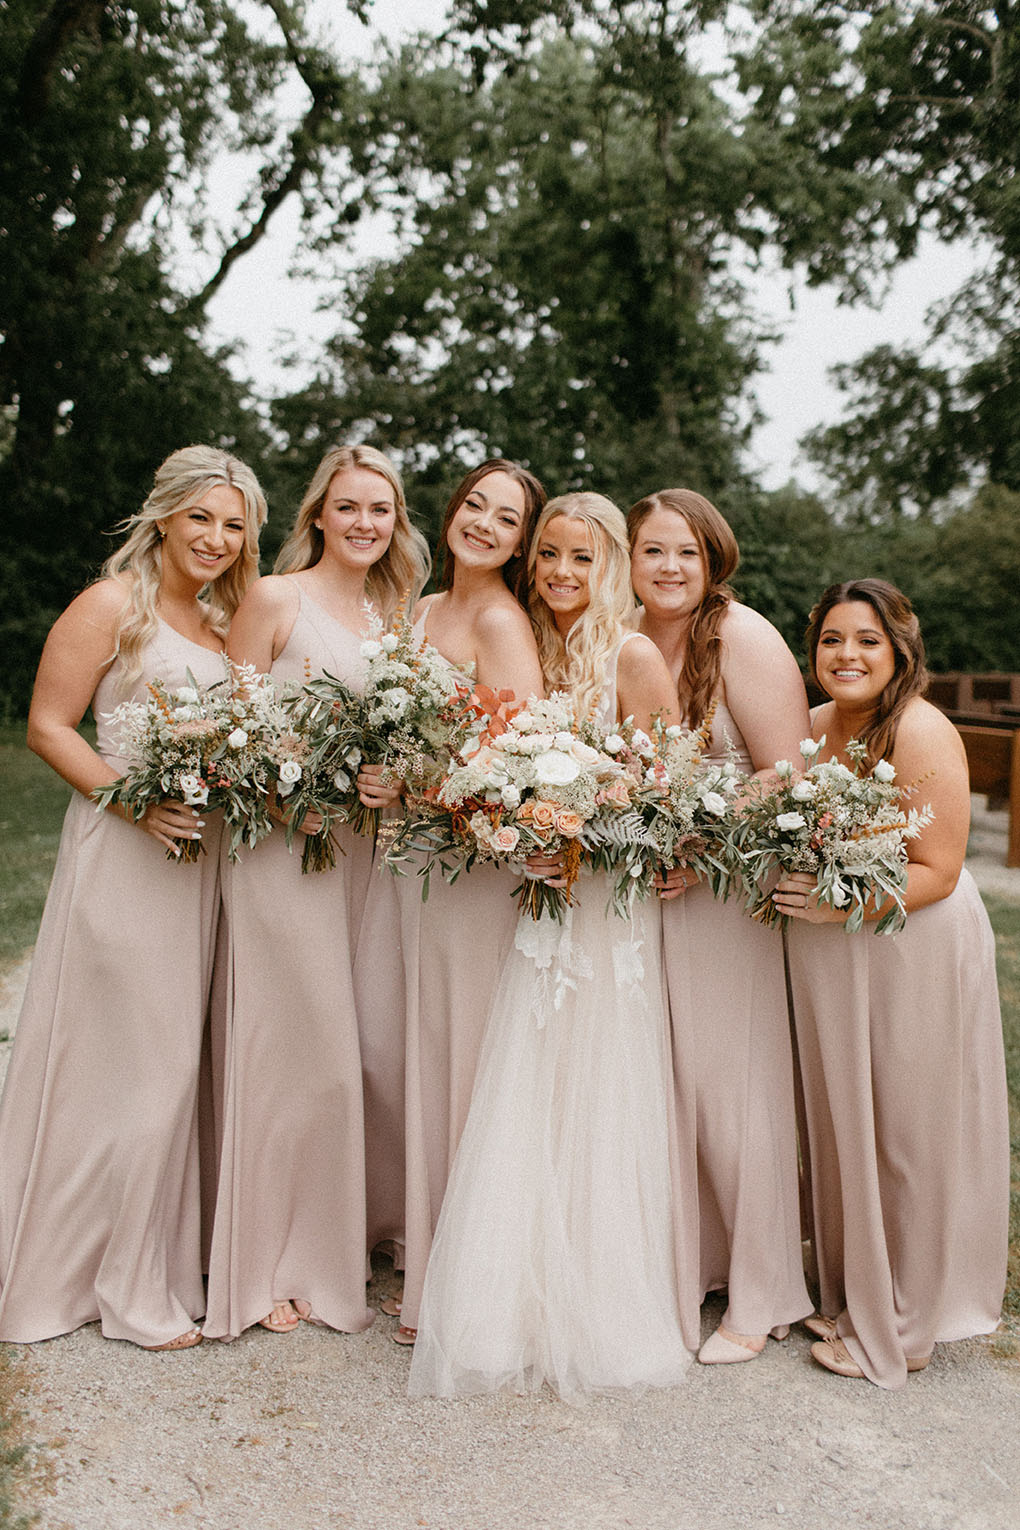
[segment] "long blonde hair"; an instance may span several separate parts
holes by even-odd
[[[158,628],[157,606],[162,574],[162,536],[156,523],[192,508],[213,486],[234,487],[243,497],[245,532],[241,553],[228,569],[211,581],[201,593],[208,626],[224,639],[231,619],[258,570],[258,537],[267,515],[266,499],[252,470],[237,458],[213,446],[193,445],[174,451],[156,471],[153,487],[139,511],[123,524],[129,535],[121,545],[105,562],[101,576],[114,579],[125,589],[126,599],[118,620],[114,654],[124,665],[118,688],[128,691],[142,674],[142,651]]]
[[[661,490],[638,501],[627,514],[627,526],[632,550],[643,520],[657,509],[671,510],[684,518],[700,550],[705,576],[705,592],[697,609],[693,614],[678,682],[679,714],[691,728],[699,728],[707,715],[719,685],[723,658],[721,622],[734,595],[727,582],[739,564],[739,549],[735,536],[723,516],[705,497],[687,488]]]
[[[410,523],[402,480],[397,468],[386,455],[371,446],[357,444],[331,447],[322,458],[303,497],[292,529],[280,550],[273,569],[276,574],[296,572],[317,565],[323,556],[325,538],[315,522],[321,512],[332,481],[339,472],[360,468],[379,474],[393,489],[396,508],[396,518],[392,540],[385,554],[370,568],[365,585],[366,594],[388,621],[401,599],[407,597],[410,605],[416,599],[429,574],[431,559],[425,537]]]
[[[548,502],[539,516],[529,553],[529,608],[547,688],[570,692],[579,719],[598,709],[604,691],[610,662],[626,631],[633,601],[630,583],[630,562],[624,514],[607,497],[584,490],[559,496]],[[593,559],[589,575],[589,604],[563,639],[549,610],[535,589],[536,556],[547,525],[557,517],[577,519],[585,523],[591,536]]]

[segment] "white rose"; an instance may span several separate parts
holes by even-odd
[[[370,639],[363,642],[360,646],[360,656],[367,660],[372,660],[377,658],[384,652],[382,643],[374,639]]]
[[[716,816],[721,816],[725,814],[727,807],[726,799],[721,794],[709,791],[704,793],[701,798],[702,803],[706,811]]]
[[[569,754],[553,749],[547,749],[536,756],[534,763],[536,779],[542,785],[566,785],[576,780],[580,773],[580,766]]]
[[[575,742],[574,735],[565,729],[555,734],[553,741],[555,748],[562,751],[570,751]]]
[[[800,813],[794,812],[778,815],[775,821],[777,828],[783,831],[792,831],[806,826],[806,821]]]
[[[194,705],[198,703],[199,699],[198,691],[194,687],[185,686],[177,688],[174,692],[174,698],[179,704],[186,705]]]
[[[683,735],[684,729],[679,725],[671,725],[665,729],[664,737],[668,740],[674,741]]]
[[[191,773],[183,773],[179,779],[179,785],[185,805],[190,806],[201,806],[207,803],[209,794],[208,787],[204,785],[200,777]]]
[[[399,639],[394,633],[384,635],[380,641],[381,650],[388,654],[394,652],[399,645]]]
[[[824,740],[816,741],[811,738],[806,738],[799,743],[799,750],[803,758],[807,760],[813,759],[821,749]]]
[[[279,769],[279,781],[292,785],[300,780],[303,772],[300,764],[293,760],[289,760],[282,763]]]
[[[604,742],[606,751],[614,755],[625,748],[625,740],[619,735],[614,733],[607,736]]]
[[[875,766],[873,773],[875,779],[882,783],[886,784],[890,783],[895,779],[896,773],[895,768],[888,762],[884,759],[880,759]]]
[[[236,750],[246,747],[249,741],[249,735],[243,728],[235,728],[228,736],[226,742],[229,747]]]
[[[793,772],[793,768],[791,762],[787,760],[781,760],[776,762],[774,767],[776,775],[781,779],[789,779]]]
[[[502,801],[505,806],[512,809],[520,805],[521,795],[519,788],[514,783],[508,783],[502,787],[500,795]]]
[[[791,789],[791,797],[797,802],[809,802],[817,795],[817,786],[809,780],[800,780]]]

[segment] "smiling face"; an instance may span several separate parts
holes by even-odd
[[[324,558],[332,558],[345,567],[357,570],[365,570],[382,558],[390,545],[396,522],[396,497],[393,487],[381,474],[365,468],[351,467],[337,472],[331,480],[320,511],[314,522],[323,535]]]
[[[158,523],[162,536],[162,563],[164,575],[175,574],[199,588],[223,575],[236,561],[244,547],[246,523],[244,498],[238,489],[224,484],[213,484],[196,501]]]
[[[878,614],[868,601],[850,600],[833,606],[823,620],[814,657],[815,671],[818,683],[837,704],[849,706],[874,706],[895,675],[895,650]]]
[[[459,565],[481,571],[502,568],[510,559],[520,552],[527,513],[527,502],[524,486],[506,473],[496,470],[479,479],[467,493],[450,520],[446,534],[447,547]]]
[[[632,553],[631,574],[634,591],[650,616],[660,619],[690,618],[704,599],[707,583],[704,557],[698,540],[684,516],[676,511],[661,507],[653,510],[641,521],[636,534]]]
[[[546,523],[536,549],[534,579],[536,592],[549,609],[559,630],[566,632],[588,607],[590,599],[589,581],[594,557],[594,547],[591,530],[585,520],[558,514]]]

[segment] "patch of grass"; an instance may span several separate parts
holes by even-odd
[[[29,1530],[38,1523],[39,1514],[30,1508],[30,1500],[50,1488],[51,1463],[44,1452],[30,1441],[26,1433],[26,1421],[19,1397],[28,1385],[22,1362],[8,1346],[0,1344],[0,1530]]]
[[[1010,1330],[1020,1341],[1020,906],[988,896],[985,900],[996,937],[998,978],[1002,1011],[1010,1110],[1011,1140],[1011,1201],[1009,1270],[1004,1312]]]
[[[72,791],[54,771],[24,746],[24,724],[0,725],[0,774],[5,786],[0,801],[0,973],[9,970],[34,942],[54,863],[63,817]]]

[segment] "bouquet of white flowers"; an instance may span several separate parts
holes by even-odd
[[[225,658],[225,681],[202,688],[188,671],[187,685],[170,690],[158,679],[151,681],[147,700],[122,702],[108,717],[130,766],[123,777],[93,790],[100,809],[119,801],[136,822],[153,802],[171,798],[208,811],[222,810],[229,830],[229,855],[235,860],[243,843],[252,847],[273,828],[269,810],[274,782],[273,751],[287,724],[270,677],[257,674],[252,666],[234,666]],[[200,840],[181,840],[178,855],[168,848],[167,857],[193,863],[205,849]]]
[[[628,807],[636,783],[624,764],[605,751],[598,728],[592,723],[577,724],[568,698],[560,694],[519,704],[507,694],[475,693],[490,701],[490,711],[476,705],[476,724],[442,784],[415,805],[415,811],[398,830],[386,858],[391,868],[401,872],[410,855],[422,856],[423,896],[427,896],[428,876],[437,863],[450,882],[478,861],[519,864],[533,851],[562,856],[565,888],[550,887],[544,880],[526,877],[511,892],[536,920],[544,911],[561,920],[585,852],[584,832],[597,816]]]
[[[826,762],[816,760],[826,740],[816,742],[807,738],[799,747],[808,769],[799,774],[789,761],[776,762],[777,785],[767,789],[752,781],[750,799],[739,816],[736,841],[742,860],[751,916],[768,925],[783,919],[765,886],[776,873],[806,872],[816,877],[818,901],[838,909],[850,909],[844,928],[850,932],[861,928],[869,903],[877,910],[887,899],[892,902],[875,927],[879,935],[901,929],[906,917],[903,900],[907,871],[906,845],[932,818],[931,808],[903,810],[903,790],[896,785],[894,768],[883,759],[865,773],[866,745],[853,739],[845,750],[856,768],[850,769],[833,758]]]
[[[357,834],[373,835],[378,831],[380,810],[360,803],[355,780],[363,763],[384,764],[389,782],[403,782],[413,796],[442,781],[453,751],[467,735],[471,714],[465,706],[470,689],[454,677],[449,665],[428,642],[415,643],[411,625],[401,609],[390,632],[383,632],[381,620],[360,649],[367,668],[363,693],[330,674],[307,683],[292,711],[295,728],[309,746],[308,781],[290,801],[295,818],[310,810],[349,825]]]
[[[728,892],[736,858],[733,843],[737,823],[734,805],[746,782],[734,761],[706,761],[703,756],[711,731],[711,714],[699,730],[655,724],[651,736],[626,724],[603,739],[604,750],[622,763],[633,782],[626,807],[613,814],[602,809],[581,835],[594,865],[614,876],[613,907],[624,915],[635,897],[648,897],[657,872],[680,867],[693,869],[721,897]]]

